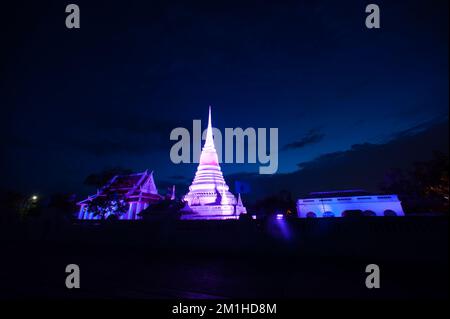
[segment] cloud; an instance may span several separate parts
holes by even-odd
[[[308,145],[316,144],[323,140],[324,136],[326,135],[314,129],[312,129],[303,137],[299,140],[285,145],[282,149],[283,151],[287,150],[304,148]]]

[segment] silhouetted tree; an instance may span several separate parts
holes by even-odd
[[[110,194],[106,195],[102,195],[95,198],[87,204],[87,208],[89,212],[93,213],[93,216],[99,216],[103,221],[108,215],[108,217],[112,215],[116,217],[119,217],[128,211],[129,205],[127,202],[120,198],[119,194]]]
[[[264,199],[260,200],[255,203],[252,208],[260,214],[273,214],[279,212],[286,214],[290,211],[292,213],[295,209],[295,202],[292,198],[290,191],[282,190],[277,194],[266,197]]]
[[[421,191],[424,195],[439,198],[448,202],[449,196],[449,180],[448,173],[449,159],[448,155],[440,152],[435,152],[431,161],[415,163],[413,173],[413,179],[417,184]]]
[[[48,206],[48,211],[53,212],[54,218],[59,219],[72,220],[75,216],[75,212],[78,210],[76,204],[76,198],[75,194],[65,193],[56,193],[51,195]]]
[[[180,211],[185,205],[185,203],[177,199],[173,200],[166,198],[156,203],[152,204],[144,210],[139,213],[138,215],[145,219],[150,219],[148,218],[156,217],[160,218],[162,217],[173,218],[177,219],[180,215]]]

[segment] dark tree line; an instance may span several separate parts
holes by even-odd
[[[76,205],[76,198],[75,194],[67,193],[56,193],[49,196],[39,197],[41,196],[32,196],[15,191],[3,191],[1,194],[1,206],[2,213],[1,218],[3,222],[11,223],[41,219],[46,220],[52,220],[58,222],[70,221],[74,218],[78,208]]]
[[[261,216],[274,214],[279,213],[289,216],[295,216],[296,214],[295,200],[293,198],[291,193],[287,190],[283,190],[276,194],[270,195],[258,201],[250,207],[250,211],[254,211],[256,214]]]
[[[133,170],[120,167],[114,167],[102,171],[98,173],[93,173],[87,176],[84,182],[85,185],[100,188],[102,187],[111,180],[114,176],[119,175],[127,175],[132,174],[135,172]]]

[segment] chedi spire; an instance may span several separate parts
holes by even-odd
[[[212,118],[211,107],[209,107],[208,123],[205,143],[201,153],[198,167],[188,193],[182,198],[187,204],[183,212],[182,219],[237,219],[239,215],[246,212],[245,208],[230,191],[223,177],[214,143],[212,127]]]

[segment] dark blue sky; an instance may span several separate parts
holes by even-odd
[[[4,139],[1,187],[29,192],[48,193],[56,191],[85,192],[83,181],[88,174],[117,166],[137,170],[154,169],[157,183],[181,182],[172,176],[185,176],[187,184],[193,176],[196,165],[172,165],[169,156],[169,131],[178,126],[192,127],[192,119],[206,120],[208,104],[213,106],[213,120],[216,127],[279,127],[279,175],[297,173],[299,163],[311,163],[327,154],[351,150],[353,145],[366,143],[386,145],[405,133],[414,135],[448,122],[448,1],[375,1],[381,7],[381,30],[365,29],[365,7],[370,1],[289,1],[264,4],[260,1],[160,1],[75,1],[81,8],[81,30],[69,30],[64,27],[66,1],[25,1],[20,4],[3,6],[6,36],[3,42],[0,84],[0,103],[5,115],[1,120]],[[257,172],[259,165],[223,164],[225,175]],[[431,150],[418,151],[417,161],[431,154]],[[405,165],[415,160],[411,156],[404,159]],[[347,176],[353,173],[349,166]]]

